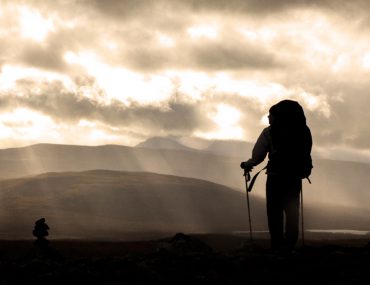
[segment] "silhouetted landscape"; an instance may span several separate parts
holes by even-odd
[[[281,279],[284,274],[284,266],[295,266],[295,278],[314,269],[330,282],[337,280],[358,284],[367,279],[367,260],[370,256],[368,244],[370,225],[369,196],[364,185],[368,185],[370,166],[364,163],[314,159],[313,185],[304,184],[306,247],[299,246],[294,254],[273,254],[269,249],[263,188],[265,180],[262,175],[251,195],[251,206],[255,243],[249,243],[247,214],[243,179],[237,165],[243,156],[237,157],[225,149],[251,147],[240,142],[214,141],[203,149],[184,147],[179,143],[167,142],[166,138],[157,138],[135,147],[111,145],[93,147],[83,146],[40,144],[27,147],[0,150],[1,172],[2,179],[0,183],[2,206],[0,210],[2,270],[9,268],[17,275],[5,274],[2,279],[8,282],[21,281],[30,278],[44,281],[60,279],[61,283],[72,278],[103,282],[113,282],[125,280],[130,284],[159,281],[210,282],[217,280],[229,284],[241,280],[255,284],[268,284],[275,278]],[[53,254],[42,252],[33,246],[31,233],[34,222],[44,216],[50,228],[50,238]],[[335,268],[345,268],[342,278],[330,276]],[[183,233],[192,240],[174,241],[175,233]],[[361,235],[329,230],[363,230]],[[304,280],[301,284],[310,284],[318,279],[312,277]],[[270,275],[265,277],[262,270],[267,270]]]
[[[152,144],[151,148],[121,146],[117,145],[91,146],[60,145],[50,144],[41,144],[20,148],[4,149],[0,150],[0,175],[1,179],[21,177],[49,172],[83,171],[99,169],[123,171],[149,172],[201,179],[224,185],[235,189],[244,193],[244,184],[239,167],[240,161],[250,156],[251,148],[250,144],[239,142],[215,141],[205,149],[175,149],[155,148]],[[328,160],[318,157],[314,157],[314,168],[311,178],[313,185],[304,184],[306,202],[322,203],[343,206],[354,206],[362,210],[369,208],[370,194],[366,185],[370,185],[370,164],[351,161],[342,161]],[[255,186],[254,193],[258,196],[264,196],[265,179],[262,174]],[[226,149],[238,149],[239,156],[225,156]],[[209,148],[220,150],[210,152]]]
[[[370,1],[246,0],[167,0],[149,1],[127,0],[2,0],[0,4],[0,284],[296,284],[370,284],[370,135],[369,131],[370,81]],[[249,194],[246,179],[260,173]]]

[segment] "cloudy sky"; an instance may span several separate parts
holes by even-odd
[[[266,123],[266,115],[270,106],[283,99],[298,100],[304,108],[314,138],[315,150],[324,154],[346,156],[370,161],[370,12],[370,1],[312,0],[191,0],[187,1],[173,0],[79,0],[1,1],[0,8],[0,148],[20,146],[41,142],[97,145],[111,143],[133,146],[149,137],[170,135],[211,139],[230,139],[254,141]]]

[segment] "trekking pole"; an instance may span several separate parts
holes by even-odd
[[[250,173],[246,171],[244,171],[245,182],[246,186],[246,196],[248,212],[249,226],[249,234],[251,243],[253,241],[252,228],[251,218],[250,207],[248,185],[248,181],[250,181]]]
[[[301,224],[302,240],[302,244],[303,248],[305,246],[304,229],[304,219],[303,202],[303,190],[301,187]]]

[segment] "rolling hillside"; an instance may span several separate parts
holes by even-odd
[[[51,229],[50,234],[52,238],[115,239],[133,239],[172,235],[177,232],[194,233],[228,233],[248,230],[247,212],[244,194],[224,186],[203,180],[174,176],[140,172],[124,172],[101,170],[80,172],[48,173],[31,177],[5,180],[0,181],[0,199],[2,207],[0,209],[0,238],[30,238],[34,223],[38,218],[45,217]],[[331,207],[305,204],[306,228],[336,229],[340,228],[351,229],[370,229],[370,216],[359,212],[355,208]],[[265,208],[265,200],[255,195],[251,195],[253,230],[267,230]]]
[[[12,178],[49,172],[82,171],[86,170],[101,169],[125,171],[138,171],[151,172],[203,179],[226,185],[233,187],[239,187],[243,185],[240,182],[239,164],[237,159],[214,155],[206,152],[143,148],[128,147],[115,145],[92,146],[57,145],[53,144],[38,144],[27,147],[7,149],[0,150],[0,179]],[[236,170],[238,174],[238,182],[234,181],[234,177],[227,174]]]
[[[0,198],[2,205],[0,212],[0,231],[3,236],[11,235],[25,237],[30,235],[35,220],[41,217],[46,218],[54,237],[74,237],[95,238],[99,237],[124,238],[127,234],[152,233],[172,234],[178,231],[193,232],[229,232],[240,229],[245,229],[246,221],[244,196],[240,193],[224,186],[201,180],[149,173],[106,171],[108,170],[95,170],[84,172],[49,173],[27,178],[4,180],[0,182]],[[261,210],[261,201],[254,202]]]
[[[243,191],[245,187],[241,171],[239,167],[240,161],[247,159],[246,154],[239,157],[229,157],[213,154],[206,151],[193,151],[139,148],[114,145],[96,146],[83,146],[40,144],[27,147],[0,150],[0,179],[5,179],[51,172],[82,171],[97,169],[124,171],[139,171],[173,175],[206,180]],[[314,159],[314,168],[311,178],[313,185],[304,182],[305,198],[307,203],[321,203],[333,205],[356,207],[363,209],[370,209],[370,165],[362,163]],[[264,196],[265,175],[259,176],[252,194],[262,197]],[[255,169],[261,169],[265,163]]]

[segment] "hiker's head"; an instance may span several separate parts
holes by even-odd
[[[283,100],[276,104],[271,107],[269,111],[269,122],[272,126],[274,124],[285,125],[301,125],[306,124],[306,121],[303,109],[299,103],[295,101],[291,100]]]

